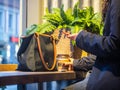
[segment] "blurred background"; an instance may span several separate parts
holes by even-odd
[[[19,30],[20,12],[20,0],[0,0],[0,63],[17,63],[16,56],[17,51],[18,47],[18,40],[19,32],[20,28]]]

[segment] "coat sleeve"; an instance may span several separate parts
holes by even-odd
[[[97,56],[93,55],[90,54],[89,56],[81,58],[80,60],[74,60],[73,63],[73,67],[75,71],[79,71],[80,70],[84,71],[88,71],[92,69],[92,67],[94,64],[96,57]]]

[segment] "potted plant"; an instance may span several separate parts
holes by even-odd
[[[64,5],[61,6],[61,8],[54,8],[53,7],[52,12],[49,12],[48,8],[47,10],[46,8],[46,13],[43,17],[44,22],[40,25],[33,25],[27,29],[26,34],[30,34],[34,32],[42,33],[59,31],[60,32],[59,37],[57,36],[55,36],[56,39],[60,39],[58,38],[62,35],[60,35],[62,31],[62,30],[69,31],[71,33],[77,33],[81,30],[88,30],[86,31],[102,35],[103,25],[103,23],[101,23],[101,14],[99,13],[95,13],[92,7],[88,7],[81,9],[78,7],[79,3],[78,1],[74,6],[74,8],[68,8],[65,12],[64,7]],[[72,41],[72,45],[75,47],[76,47],[75,43],[76,42]]]

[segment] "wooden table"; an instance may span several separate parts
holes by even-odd
[[[4,71],[0,72],[0,86],[9,85],[20,84],[18,85],[22,84],[23,85],[31,83],[39,83],[52,81],[63,80],[73,80],[78,79],[78,77],[79,75],[79,78],[79,79],[84,78],[85,74],[86,73],[80,72],[79,74],[77,77],[76,71],[75,73],[74,71],[60,72],[56,71],[52,72],[29,72],[13,71]]]

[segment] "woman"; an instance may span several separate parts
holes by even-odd
[[[101,36],[88,32],[84,30],[83,30],[77,34],[69,35],[68,37],[71,39],[76,40],[76,45],[80,48],[88,52],[97,56],[95,62],[94,66],[93,67],[92,72],[89,78],[87,86],[87,90],[120,90],[120,54],[120,0],[104,0],[104,2],[108,2],[105,4],[109,6],[107,6],[107,9],[103,10],[103,12],[106,12],[102,15],[106,17],[102,19],[105,20],[104,31],[104,32],[103,36]]]

